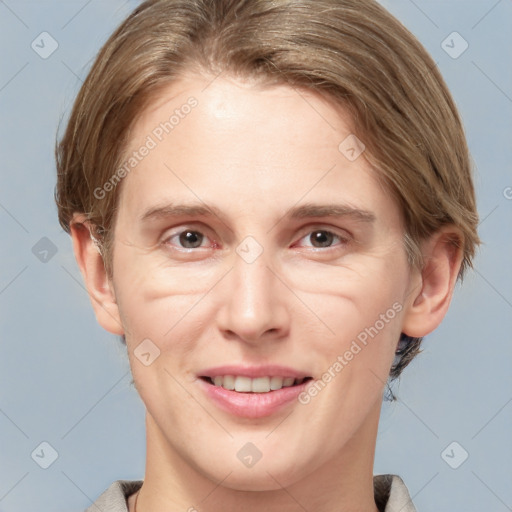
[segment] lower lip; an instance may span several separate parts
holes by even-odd
[[[263,393],[245,393],[228,390],[199,379],[202,386],[206,393],[220,408],[229,413],[236,416],[248,418],[258,418],[270,416],[282,409],[294,401],[298,403],[298,395],[303,392],[310,381],[307,381],[301,384],[282,388],[281,389]]]

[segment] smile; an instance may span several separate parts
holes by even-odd
[[[202,377],[206,381],[215,386],[240,393],[266,393],[279,390],[285,387],[298,386],[312,377],[299,378],[276,376],[266,376],[253,378],[242,376],[224,375],[226,376]]]
[[[298,397],[314,379],[308,374],[289,367],[277,365],[253,366],[228,365],[220,367],[204,369],[198,373],[198,382],[206,396],[213,406],[232,416],[252,419],[270,417],[294,405],[299,404]]]

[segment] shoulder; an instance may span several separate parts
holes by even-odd
[[[415,508],[406,486],[402,479],[397,475],[384,474],[386,475],[374,475],[374,487],[375,501],[380,511],[385,512],[416,512]]]
[[[100,510],[103,512],[128,512],[127,505],[127,498],[141,487],[143,482],[142,480],[133,481],[125,480],[118,480],[111,484],[109,488],[97,499],[95,503],[84,512],[96,512]]]

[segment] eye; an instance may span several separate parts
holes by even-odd
[[[203,243],[209,239],[203,234],[199,231],[191,229],[184,229],[168,237],[164,241],[163,243],[171,245],[179,249],[195,249],[209,246]]]
[[[317,248],[329,248],[334,245],[345,244],[348,242],[348,238],[336,234],[331,231],[322,229],[316,229],[318,230],[311,231],[305,236],[300,239],[310,241],[302,246]],[[338,244],[335,242],[338,241]]]

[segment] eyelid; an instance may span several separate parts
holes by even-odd
[[[313,220],[299,228],[299,232],[305,231],[309,231],[322,230],[339,233],[343,232],[349,235],[351,234],[349,230],[345,227],[339,225],[335,225],[325,221],[319,220]]]
[[[314,232],[321,231],[327,232],[332,234],[338,238],[343,241],[348,242],[353,240],[353,235],[345,229],[339,228],[332,226],[319,224],[315,224],[305,227],[300,230],[298,240],[302,240],[305,236],[309,235]]]
[[[170,239],[181,234],[182,233],[188,231],[196,232],[202,234],[205,238],[209,238],[212,242],[213,248],[217,246],[217,243],[208,233],[209,230],[202,226],[198,227],[193,226],[193,222],[189,224],[181,224],[172,228],[167,228],[161,238],[160,244],[165,245],[170,245],[175,249],[186,252],[197,251],[201,249],[207,249],[212,247],[205,247],[201,246],[196,248],[189,248],[172,245],[168,243]]]

